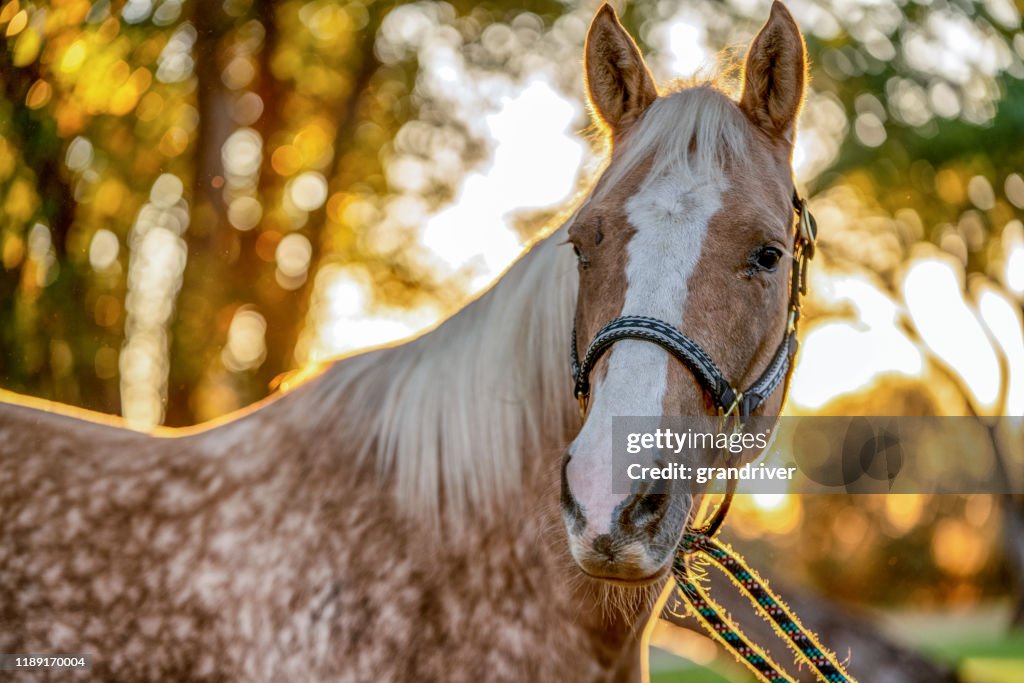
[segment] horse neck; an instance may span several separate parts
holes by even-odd
[[[467,534],[465,540],[478,557],[501,556],[524,544],[548,557],[549,578],[560,599],[571,603],[572,625],[588,638],[587,652],[631,681],[639,653],[640,636],[654,595],[632,600],[581,577],[565,546],[558,503],[561,454],[579,426],[568,360],[577,283],[572,251],[563,246],[566,231],[560,229],[530,249],[495,285],[431,332],[405,344],[370,352],[337,362],[318,379],[297,390],[286,420],[321,431],[323,443],[342,453],[358,452],[358,460],[384,476],[394,490],[394,502],[415,520],[444,519]],[[458,533],[444,537],[447,548],[457,547]]]
[[[420,517],[440,514],[457,519],[494,508],[538,473],[537,460],[566,445],[574,422],[568,355],[577,282],[571,251],[564,247],[564,228],[534,244],[491,288],[432,331],[412,341],[336,362],[316,383],[320,386],[306,394],[298,414],[322,414],[326,405],[333,415],[328,424],[341,441],[358,445],[360,459],[375,461],[377,471],[386,473],[401,504]],[[540,467],[546,475],[557,471],[557,455],[553,455],[554,468]]]

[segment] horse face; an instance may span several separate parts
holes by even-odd
[[[579,355],[602,325],[621,315],[650,316],[675,325],[709,352],[733,386],[745,386],[763,371],[783,336],[786,320],[793,233],[790,162],[796,117],[803,97],[805,60],[802,37],[788,12],[777,2],[768,21],[749,48],[742,99],[737,103],[709,86],[693,87],[660,98],[639,51],[607,4],[597,14],[588,35],[585,59],[590,98],[599,123],[609,131],[613,150],[609,167],[572,220],[568,231],[580,265],[576,321]],[[617,582],[646,583],[665,575],[694,505],[693,491],[686,482],[670,482],[657,493],[639,486],[629,494],[613,494],[612,418],[617,416],[710,415],[712,406],[694,376],[658,345],[630,339],[617,342],[591,373],[591,403],[582,429],[566,451],[562,472],[562,508],[572,554],[581,569],[590,576]],[[779,391],[761,409],[775,415],[783,399]]]

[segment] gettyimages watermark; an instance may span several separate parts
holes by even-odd
[[[622,417],[613,419],[613,492],[619,494],[641,491],[648,493],[666,492],[687,485],[696,493],[735,480],[738,493],[874,494],[931,493],[965,494],[984,493],[995,494],[1024,493],[1024,419],[1017,417],[996,418],[986,423],[970,417],[818,417],[750,418],[741,431],[708,417]]]

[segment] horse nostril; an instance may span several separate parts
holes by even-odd
[[[660,516],[667,508],[669,497],[664,494],[654,494],[652,495],[644,496],[638,508],[641,513],[648,516]]]
[[[630,503],[623,508],[620,517],[620,523],[626,527],[638,527],[659,522],[667,512],[670,502],[670,497],[665,494],[637,494]]]
[[[596,537],[593,542],[593,548],[596,553],[604,556],[609,561],[613,561],[615,558],[615,553],[614,540],[610,534],[603,534]]]
[[[563,514],[570,520],[572,532],[577,534],[582,533],[585,526],[585,521],[582,509],[577,501],[570,488],[568,483],[567,468],[569,463],[572,458],[572,454],[567,452],[563,458],[561,472],[561,490],[560,501]]]

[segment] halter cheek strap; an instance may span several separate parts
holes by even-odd
[[[571,353],[574,393],[580,404],[581,419],[585,416],[590,390],[589,376],[599,359],[618,341],[629,339],[651,342],[663,348],[690,371],[712,401],[720,416],[736,415],[741,424],[768,399],[783,382],[787,385],[793,369],[793,360],[797,350],[796,332],[800,314],[800,299],[807,289],[807,264],[814,254],[818,226],[805,201],[794,191],[792,200],[799,222],[794,244],[787,326],[783,338],[765,371],[745,391],[741,391],[728,381],[707,352],[696,342],[668,323],[654,318],[642,316],[621,316],[609,322],[597,332],[580,360],[578,355],[575,324],[572,332]]]

